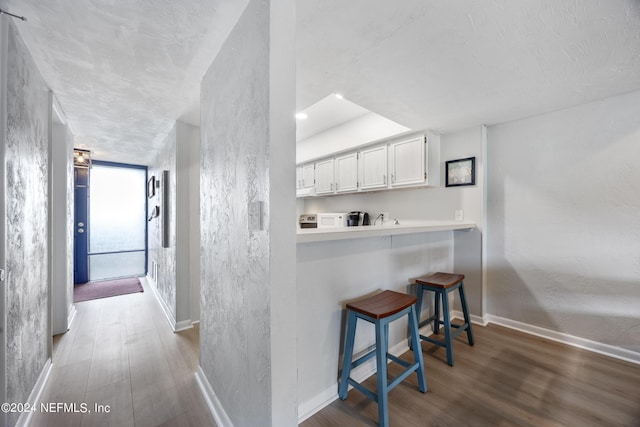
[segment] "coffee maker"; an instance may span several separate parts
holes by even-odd
[[[370,225],[369,213],[365,212],[357,211],[352,211],[347,214],[347,226],[366,226]]]

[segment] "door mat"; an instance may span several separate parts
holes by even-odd
[[[125,278],[120,279],[95,282],[87,282],[89,283],[74,286],[74,302],[79,302],[115,296],[140,292],[144,292],[142,285],[139,279],[135,277]]]

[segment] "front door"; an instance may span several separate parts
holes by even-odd
[[[74,220],[74,284],[82,284],[89,281],[88,242],[89,243],[88,223],[89,217],[89,168],[74,168],[74,201],[75,205]]]

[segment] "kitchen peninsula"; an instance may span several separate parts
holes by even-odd
[[[345,304],[349,301],[387,289],[408,293],[416,293],[411,279],[429,272],[441,271],[450,272],[455,271],[467,275],[466,285],[470,308],[480,307],[479,299],[481,283],[481,234],[474,223],[447,221],[417,221],[404,223],[401,219],[399,225],[349,227],[325,229],[297,229],[297,285],[299,415],[301,421],[337,398],[337,378],[343,351]],[[389,353],[401,354],[407,350],[407,321],[400,319],[389,326]],[[375,341],[373,325],[360,321],[356,337],[354,355],[371,347]],[[372,374],[376,368],[371,360],[354,370],[354,377],[359,380]],[[426,301],[424,312],[429,310]]]
[[[350,227],[338,228],[321,228],[299,229],[297,233],[297,243],[302,243],[324,241],[350,239],[370,237],[388,236],[426,232],[460,230],[475,228],[476,224],[472,223],[437,221],[423,221],[421,222],[413,222],[405,224],[399,224],[376,226]]]

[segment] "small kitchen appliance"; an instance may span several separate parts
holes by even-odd
[[[304,214],[300,215],[299,220],[300,228],[303,229],[316,228],[318,227],[317,220],[317,215],[315,214]]]
[[[332,228],[347,227],[347,213],[317,213],[317,228]]]
[[[370,225],[369,213],[365,212],[357,211],[353,211],[347,214],[347,226],[366,226]]]

